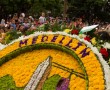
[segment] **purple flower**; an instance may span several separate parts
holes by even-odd
[[[57,85],[56,90],[67,90],[69,85],[70,80],[67,78],[61,78]]]

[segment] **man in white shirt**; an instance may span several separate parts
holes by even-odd
[[[46,22],[45,13],[43,12],[39,19],[40,24],[44,24]]]
[[[3,26],[5,26],[5,19],[2,19],[0,24]]]

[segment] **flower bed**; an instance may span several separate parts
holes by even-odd
[[[99,54],[97,49],[93,47],[92,46],[91,44],[84,40],[81,40],[79,37],[75,36],[68,35],[64,33],[56,32],[58,33],[52,33],[48,32],[50,33],[40,33],[24,38],[24,40],[21,39],[21,41],[17,40],[12,43],[7,47],[0,51],[0,55],[1,59],[0,61],[0,65],[3,65],[0,67],[1,72],[0,77],[4,76],[8,74],[9,74],[13,77],[15,81],[16,87],[25,87],[29,80],[39,63],[43,61],[47,56],[52,56],[53,58],[52,62],[54,62],[60,65],[67,67],[69,71],[65,71],[67,70],[63,68],[63,69],[56,68],[53,66],[52,65],[52,69],[48,77],[48,79],[57,74],[61,76],[61,77],[68,78],[69,74],[68,72],[73,72],[69,69],[73,69],[77,70],[77,72],[84,74],[84,79],[81,79],[83,78],[77,76],[77,74],[73,74],[70,80],[69,86],[70,90],[75,90],[73,89],[80,90],[78,89],[87,90],[96,90],[94,89],[101,90],[109,90],[110,88],[109,86],[110,82],[109,71],[110,71],[108,66],[106,62],[103,59],[101,55],[102,54]],[[14,73],[12,73],[16,71],[19,70],[19,72]],[[7,69],[7,66],[9,70],[5,70]],[[48,44],[48,43],[52,43],[53,44]],[[27,43],[26,41],[27,39]],[[45,46],[45,50],[44,48]],[[22,70],[21,68],[22,66]]]

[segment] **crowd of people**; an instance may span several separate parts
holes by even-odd
[[[81,27],[82,29],[83,27],[95,24],[96,24],[100,25],[96,28],[95,34],[99,33],[100,32],[106,32],[110,37],[110,23],[105,23],[98,21],[100,20],[94,19],[93,22],[92,21],[90,25],[87,21],[87,19],[86,21],[84,17],[82,17],[74,18],[70,19],[66,17],[67,18],[58,17],[54,17],[56,18],[52,17],[46,16],[44,12],[43,12],[39,18],[38,19],[33,17],[34,16],[28,16],[23,13],[22,12],[19,16],[16,12],[14,15],[9,15],[6,20],[4,19],[1,20],[0,27],[0,44],[4,39],[5,37],[7,32],[16,31],[14,32],[19,32],[23,35],[26,35],[26,31],[35,31],[39,30],[37,28],[42,25],[44,24],[48,24],[48,28],[45,29],[49,29],[45,31],[53,31],[54,24],[55,25],[59,25],[62,30],[66,29],[67,28],[71,30],[76,30],[76,29],[78,30],[77,35],[80,29],[81,31]],[[71,32],[71,34],[75,34],[77,33]]]

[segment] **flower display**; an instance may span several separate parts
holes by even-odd
[[[77,70],[77,71],[82,73],[82,71],[79,65],[78,64],[77,60],[75,60],[72,56],[67,54],[63,52],[58,51],[58,50],[45,49],[43,50],[36,50],[32,52],[29,52],[22,54],[19,56],[11,60],[2,66],[0,67],[0,71],[3,73],[0,73],[0,77],[5,76],[3,75],[9,74],[13,77],[17,87],[22,87],[26,85],[30,79],[30,78],[34,72],[35,68],[37,67],[39,63],[43,61],[47,56],[51,55],[53,58],[52,62],[53,61],[54,62],[58,62],[56,63],[62,64],[67,67],[71,69],[73,69]],[[50,73],[49,77],[54,76],[52,75],[57,74],[61,75],[61,77],[63,77],[67,78],[69,74],[69,73],[65,71],[58,68],[52,66],[52,69]],[[74,74],[71,79],[74,79],[74,77],[79,78],[77,77]],[[72,86],[72,82],[70,82],[70,86]],[[84,86],[83,84],[83,88],[86,88],[85,84]],[[82,83],[84,82],[83,78],[82,80],[81,78]],[[74,86],[73,88],[74,88],[78,86]],[[63,54],[63,59],[62,57]]]
[[[110,78],[106,72],[107,70],[109,71],[107,64],[102,64],[106,62],[103,61],[103,59],[95,48],[91,46],[91,45],[88,41],[90,41],[87,37],[85,42],[85,39],[84,41],[80,39],[76,36],[71,36],[64,33],[63,34],[59,32],[57,33],[47,32],[49,33],[39,33],[25,38],[22,40],[21,38],[21,45],[19,41],[16,41],[12,43],[7,47],[0,51],[0,58],[4,57],[6,55],[11,52],[22,47],[30,45],[46,43],[46,44],[51,43],[52,43],[55,45],[62,45],[60,46],[69,48],[70,51],[74,51],[75,53],[79,58],[78,60],[74,57],[68,53],[66,53],[64,49],[63,51],[52,49],[53,48],[49,49],[50,48],[44,49],[34,50],[30,52],[26,52],[22,54],[21,54],[15,58],[12,59],[0,66],[0,77],[2,77],[8,74],[12,76],[15,82],[17,88],[18,87],[25,87],[26,85],[29,81],[34,72],[37,67],[47,56],[51,56],[53,58],[52,63],[56,62],[59,66],[60,64],[60,68],[56,67],[53,65],[49,75],[48,78],[52,77],[53,75],[57,75],[57,74],[64,78],[68,78],[70,74],[70,73],[73,70],[77,71],[79,73],[84,74],[86,79],[81,78],[76,75],[77,74],[72,74],[69,85],[70,90],[106,90],[104,89],[108,90],[110,89],[109,85],[110,81],[109,82]],[[105,53],[105,49],[101,49],[101,53]],[[69,71],[66,71],[66,69],[64,67],[68,68]],[[106,56],[107,56],[107,51],[106,54],[102,54]],[[25,41],[27,38],[27,43],[25,43]],[[61,68],[62,66],[64,69]],[[93,41],[94,43],[94,38]],[[92,51],[95,50],[94,52]],[[106,71],[105,69],[106,66]]]

